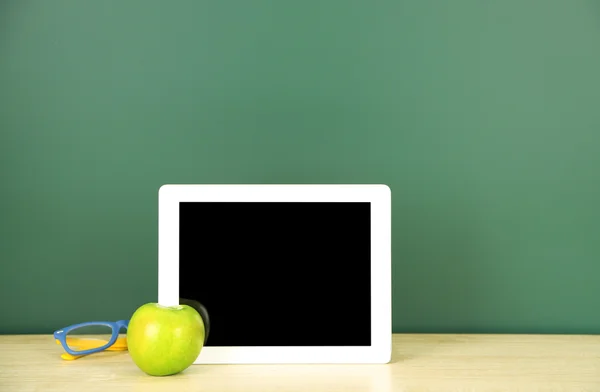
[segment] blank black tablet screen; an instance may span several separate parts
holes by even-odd
[[[206,308],[210,317],[210,333],[206,346],[367,346],[371,345],[370,262],[370,203],[286,202],[182,202],[180,206],[180,297],[200,301]]]

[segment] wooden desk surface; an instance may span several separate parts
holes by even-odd
[[[398,334],[393,337],[394,349],[391,363],[384,365],[194,365],[178,375],[159,378],[145,375],[132,362],[127,352],[104,352],[73,361],[65,361],[60,358],[62,350],[49,335],[24,335],[0,336],[0,391],[12,392],[25,391],[142,391],[146,392],[159,391],[276,391],[485,391],[600,391],[600,336],[486,335],[430,335]]]

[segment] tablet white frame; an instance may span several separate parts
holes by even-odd
[[[387,185],[224,185],[166,184],[159,189],[158,240],[158,303],[165,306],[179,305],[179,202],[371,202],[371,310],[371,346],[287,347],[204,347],[194,364],[307,363],[388,363],[391,358],[391,198],[391,191]],[[352,328],[352,320],[349,316],[347,328]]]

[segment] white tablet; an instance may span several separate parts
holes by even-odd
[[[159,267],[158,302],[163,305],[176,305],[183,298],[200,302],[207,309],[210,319],[210,334],[195,364],[293,363],[388,363],[391,355],[391,193],[386,185],[163,185],[159,191]]]

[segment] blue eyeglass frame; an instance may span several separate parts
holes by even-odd
[[[121,328],[127,330],[129,322],[129,320],[119,320],[114,322],[108,321],[97,321],[85,322],[68,326],[54,332],[54,338],[60,342],[66,352],[72,355],[85,355],[97,352],[102,351],[111,346],[115,343],[119,335]],[[78,351],[71,350],[68,346],[66,339],[68,333],[73,330],[82,327],[86,327],[88,326],[107,326],[111,328],[112,334],[107,344],[96,348]]]

